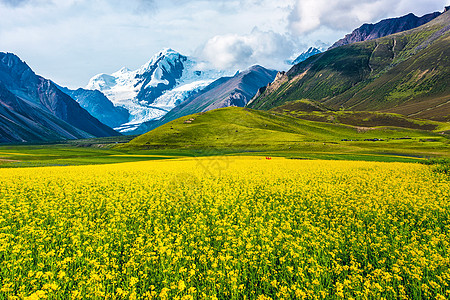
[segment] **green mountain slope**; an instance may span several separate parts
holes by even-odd
[[[371,128],[333,123],[319,122],[301,119],[274,112],[270,112],[234,107],[229,107],[183,117],[168,123],[134,139],[127,144],[116,146],[121,149],[198,149],[204,151],[221,149],[241,152],[266,151],[285,151],[295,153],[309,153],[315,157],[320,153],[324,155],[333,155],[341,153],[363,153],[367,155],[373,153],[398,153],[411,155],[426,156],[429,152],[439,156],[449,151],[449,137],[442,133],[446,124],[437,122],[429,122],[435,132],[418,129],[412,129],[384,126]]]
[[[450,134],[447,130],[450,130],[450,123],[446,123],[428,120],[412,119],[399,114],[364,111],[334,111],[326,110],[325,107],[311,101],[301,100],[290,102],[272,109],[269,111],[277,112],[289,116],[305,120],[338,124],[342,124],[363,127],[374,127],[381,126],[398,127],[412,129],[418,129],[430,131],[438,131]]]
[[[430,22],[415,29],[374,40],[357,43],[332,49],[296,65],[270,85],[256,98],[251,101],[247,107],[267,110],[291,101],[306,99],[317,101],[333,109],[384,111],[404,114],[408,116],[445,121],[450,121],[450,10]]]

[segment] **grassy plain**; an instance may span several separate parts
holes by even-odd
[[[185,157],[197,157],[223,155],[254,155],[279,156],[288,158],[415,162],[430,158],[450,157],[450,123],[409,119],[399,115],[361,112],[301,112],[294,109],[268,112],[242,108],[231,107],[184,117],[165,124],[141,136],[128,136],[69,141],[53,144],[35,145],[29,144],[0,146],[0,167],[66,166],[71,165],[102,164]]]
[[[309,114],[309,116],[324,118],[326,120],[308,120],[278,112],[267,112],[241,108],[231,107],[184,117],[170,122],[132,140],[128,143],[119,145],[116,149],[129,150],[157,150],[166,149],[189,150],[202,149],[204,153],[212,152],[256,153],[301,158],[342,159],[360,160],[403,161],[406,157],[410,161],[428,157],[450,156],[449,137],[446,133],[450,126],[446,123],[428,121],[424,122],[413,120],[403,119],[409,127],[417,124],[416,128],[393,126],[374,126],[374,124],[361,124],[351,125],[340,122],[326,122],[327,114]],[[401,124],[398,120],[394,125]],[[424,127],[431,130],[420,129]],[[363,122],[364,118],[359,117]]]

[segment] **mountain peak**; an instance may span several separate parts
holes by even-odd
[[[119,134],[93,117],[68,95],[63,92],[51,81],[35,74],[31,68],[17,56],[11,53],[0,53],[0,82],[3,88],[3,93],[6,95],[6,103],[1,103],[4,99],[0,99],[0,105],[2,123],[0,126],[13,133],[7,140],[14,141],[30,140],[39,141],[54,139],[101,137]],[[5,104],[8,111],[4,116],[5,110]],[[5,94],[5,89],[10,92]],[[6,126],[3,120],[7,121]]]
[[[256,64],[241,72],[239,73],[250,73],[267,71],[271,72],[275,72],[275,70],[273,70],[267,69],[260,65]]]
[[[295,65],[307,59],[312,56],[323,52],[319,49],[314,47],[309,47],[308,49],[300,54],[292,61],[288,61],[289,64],[294,65]]]
[[[17,63],[24,63],[18,56],[13,53],[7,52],[0,52],[0,57],[2,60],[6,59],[12,62]]]
[[[16,55],[12,53],[6,53],[0,52],[0,79],[5,83],[13,85],[19,82],[28,80],[31,81],[35,81],[37,77],[33,70],[23,61]]]
[[[148,63],[152,62],[156,62],[158,60],[163,58],[176,57],[183,56],[183,55],[176,51],[170,48],[164,48],[153,56],[152,58]]]
[[[153,56],[151,59],[138,70],[138,73],[142,74],[150,70],[150,71],[154,69],[157,64],[162,61],[166,61],[169,63],[173,63],[177,60],[183,60],[183,61],[187,60],[187,57],[174,50],[170,48],[164,48]]]
[[[127,73],[131,71],[130,69],[126,67],[123,67],[117,72],[122,73]]]
[[[23,61],[16,55],[12,53],[8,53],[0,52],[0,61],[3,67],[7,67],[9,69],[18,68],[18,67],[23,70],[24,69],[31,71],[31,68]]]
[[[171,48],[163,48],[160,52],[159,54],[162,55],[166,56],[172,54],[180,54],[179,52]]]

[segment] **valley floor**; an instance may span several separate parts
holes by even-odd
[[[238,144],[230,146],[217,144],[211,147],[195,146],[166,148],[162,147],[152,147],[146,150],[117,148],[116,142],[108,143],[91,140],[73,141],[66,144],[24,145],[14,145],[0,146],[0,168],[14,168],[52,166],[87,165],[96,164],[108,164],[187,157],[205,157],[225,155],[229,156],[244,155],[253,155],[283,157],[297,159],[353,160],[395,162],[420,162],[430,158],[450,158],[450,146],[447,138],[431,138],[426,136],[422,137],[379,140],[372,139],[368,140],[320,141],[294,142],[285,144],[251,145]]]

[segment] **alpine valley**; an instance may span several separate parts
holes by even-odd
[[[256,65],[244,70],[219,70],[206,67],[205,63],[195,58],[186,56],[170,48],[163,49],[138,69],[132,70],[125,67],[112,74],[99,74],[91,78],[86,87],[73,90],[58,85],[35,74],[27,65],[12,53],[0,53],[0,142],[41,142],[111,136],[147,134],[146,139],[152,139],[152,130],[178,119],[190,123],[186,116],[229,107],[246,107],[303,119],[313,122],[334,122],[355,126],[367,125],[409,127],[413,129],[433,128],[447,133],[446,124],[450,120],[449,43],[450,13],[447,7],[443,13],[435,12],[420,17],[410,14],[400,17],[383,20],[375,24],[365,24],[335,43],[327,50],[311,47],[291,61],[292,68],[286,72],[279,72]],[[423,125],[414,125],[417,118],[441,123]],[[211,129],[222,122],[210,123]],[[240,119],[253,114],[240,114]],[[170,147],[170,141],[163,144]]]
[[[409,147],[417,149],[425,145],[411,141],[391,148],[395,143],[382,144],[392,138],[410,140],[412,136],[424,134],[433,136],[420,141],[441,141],[443,149],[439,150],[438,142],[432,145],[435,153],[448,152],[450,122],[450,46],[450,12],[447,7],[444,13],[432,13],[420,18],[410,14],[403,17],[385,20],[373,25],[367,24],[340,42],[342,46],[335,46],[322,53],[311,48],[300,56],[297,63],[288,72],[279,72],[274,81],[259,89],[255,96],[247,103],[244,111],[232,108],[204,113],[209,100],[220,98],[221,83],[216,81],[217,88],[206,89],[200,96],[191,98],[170,112],[150,129],[157,128],[129,142],[128,147],[132,149],[146,149],[170,147],[185,147],[202,148],[209,147],[239,149],[243,147],[249,151],[261,149],[305,149],[314,145],[300,143],[323,141],[341,145],[348,151],[374,151],[361,149],[376,147],[372,144],[358,144],[357,150],[349,141],[379,142],[377,148],[384,152],[394,153]],[[371,28],[369,35],[357,34],[365,28]],[[313,124],[324,126],[321,130],[307,128]],[[296,128],[298,120],[312,122]],[[422,157],[430,150],[414,154]],[[302,137],[297,133],[293,135],[298,130],[302,130]],[[271,114],[263,114],[257,111],[267,111]],[[349,133],[337,132],[349,129]],[[189,113],[189,117],[179,118]]]
[[[204,112],[215,108],[231,106],[245,106],[259,88],[266,85],[274,80],[276,72],[259,66],[243,71],[200,69],[202,64],[171,49],[164,49],[135,71],[124,68],[110,75],[100,74],[93,77],[86,87],[72,90],[36,75],[26,64],[13,54],[4,52],[1,57],[0,74],[0,82],[2,111],[1,142],[36,142],[111,136],[115,135],[144,133],[155,124],[162,124],[161,119],[170,111],[188,99],[198,97],[224,82],[221,86],[228,85],[220,95],[222,104],[211,104],[217,100],[208,100],[211,105],[201,107]],[[193,112],[190,110],[183,115]],[[50,119],[53,123],[49,126]]]

